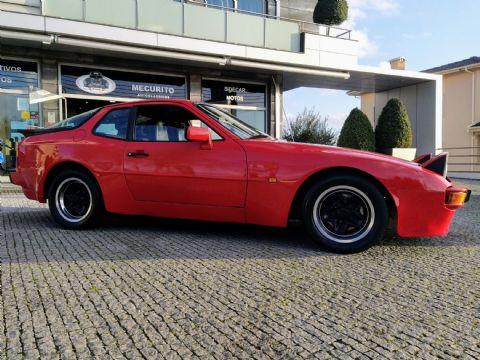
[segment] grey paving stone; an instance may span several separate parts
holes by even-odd
[[[457,358],[480,359],[480,185],[469,184],[475,190],[470,203],[456,215],[448,237],[427,239],[404,239],[388,236],[375,247],[364,253],[340,256],[323,252],[298,229],[281,230],[235,225],[212,224],[154,219],[113,217],[96,228],[78,232],[61,229],[52,222],[46,206],[28,200],[11,185],[0,184],[0,359],[9,358],[182,359],[262,359],[335,358],[346,359],[401,358],[444,359]]]

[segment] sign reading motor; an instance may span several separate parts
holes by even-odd
[[[202,82],[202,100],[214,104],[234,106],[248,106],[262,108],[266,107],[266,86],[262,84],[242,82],[228,81],[208,79],[204,79]]]
[[[243,87],[244,88],[229,86],[225,86],[224,89],[226,93],[229,93],[226,95],[226,99],[230,101],[244,102],[244,96],[242,95],[237,95],[240,93],[245,93],[246,91],[247,90]],[[231,94],[233,93],[234,95]]]

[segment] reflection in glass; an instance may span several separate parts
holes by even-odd
[[[257,13],[261,13],[261,14],[265,13],[264,4],[264,0],[238,0],[238,4],[237,6],[239,10],[242,10]]]
[[[230,8],[234,8],[234,5],[233,0],[206,0],[207,4],[221,7]]]

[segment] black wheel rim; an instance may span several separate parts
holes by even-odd
[[[55,200],[56,200],[56,206],[59,213],[64,219],[70,222],[79,222],[85,219],[90,214],[92,207],[92,194],[87,184],[83,180],[76,178],[70,178],[63,181],[57,188]]]
[[[351,243],[360,240],[366,236],[373,226],[374,220],[374,208],[372,203],[366,194],[358,189],[348,186],[337,186],[326,190],[320,194],[316,201],[314,208],[314,222],[317,229],[322,235],[333,241],[343,243]]]

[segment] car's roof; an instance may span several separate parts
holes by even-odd
[[[104,106],[104,108],[112,108],[120,106],[131,105],[129,106],[146,105],[150,105],[166,103],[190,104],[194,102],[193,101],[184,99],[163,99],[161,100],[137,100],[130,102],[125,102],[112,104]]]

